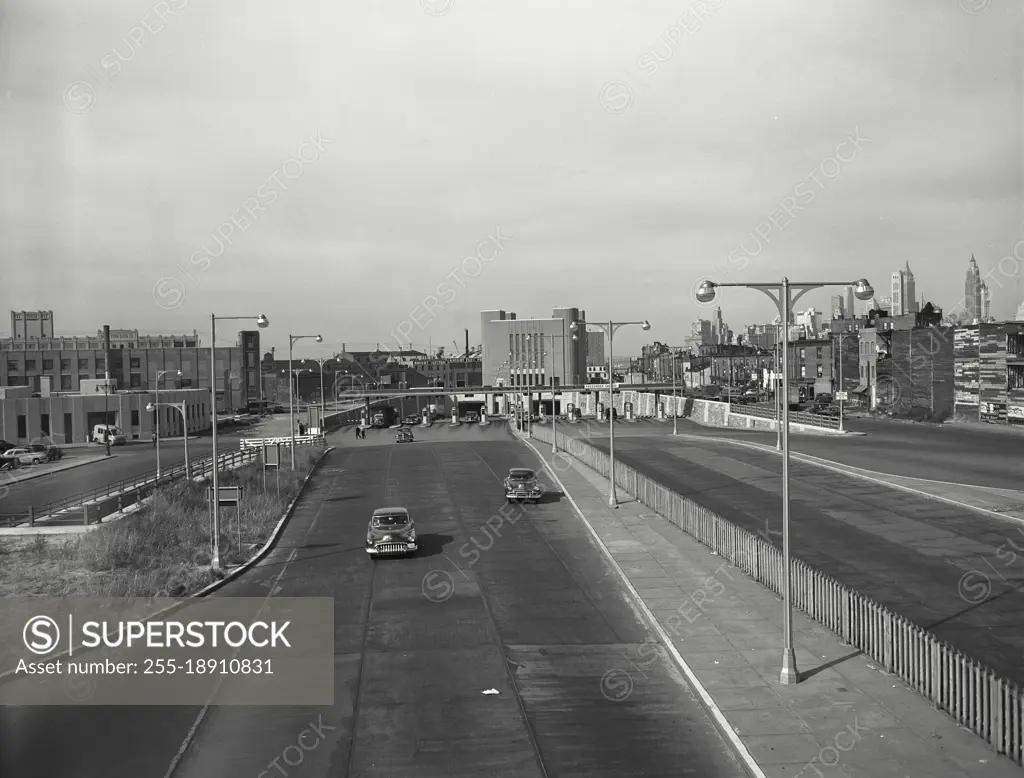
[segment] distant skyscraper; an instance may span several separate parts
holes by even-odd
[[[895,271],[891,277],[891,315],[896,316],[916,312],[917,306],[915,291],[915,282],[913,274],[907,262],[904,270]]]
[[[990,306],[991,298],[989,289],[985,283],[981,282],[979,289],[979,317],[981,321],[988,321],[990,318]]]
[[[852,286],[847,286],[845,292],[845,303],[844,308],[849,318],[854,318],[856,315],[854,290]]]
[[[981,317],[981,279],[979,269],[973,254],[966,270],[964,297],[964,318],[968,324]]]
[[[841,319],[846,318],[844,307],[844,297],[841,295],[836,295],[831,297],[831,319]],[[852,310],[851,312],[851,318],[852,316]]]
[[[603,331],[597,332],[587,332],[587,362],[588,366],[597,366],[606,365],[605,348],[605,335]]]

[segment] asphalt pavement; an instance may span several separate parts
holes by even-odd
[[[177,755],[182,755],[172,778],[276,775],[274,761],[296,776],[587,776],[600,777],[697,775],[706,778],[746,776],[743,766],[677,668],[660,654],[645,659],[646,682],[624,700],[609,695],[598,681],[608,668],[621,665],[654,639],[601,551],[562,495],[552,491],[540,504],[507,509],[500,482],[510,467],[536,467],[536,460],[500,426],[452,428],[416,429],[416,443],[396,444],[390,430],[370,430],[365,442],[348,435],[331,435],[339,448],[328,454],[275,550],[259,565],[218,592],[219,597],[266,596],[268,581],[279,577],[279,595],[335,597],[335,704],[328,707],[215,707],[208,710],[189,737],[200,708],[8,708],[0,710],[0,774],[22,778],[138,776],[161,778]],[[405,505],[416,521],[422,549],[415,558],[372,561],[364,551],[366,525],[373,508]],[[316,734],[303,740],[301,767],[285,767],[282,757],[313,724]]]
[[[865,434],[845,436],[791,433],[790,450],[844,463],[851,466],[903,476],[1006,489],[1024,489],[1024,435],[1003,434],[968,427],[903,423],[880,420],[851,419],[843,423],[848,430]],[[774,446],[777,439],[777,432],[707,427],[680,418],[679,429],[685,433],[754,441]],[[666,436],[671,435],[672,423],[670,419],[666,421],[618,422],[616,428],[624,434]],[[598,435],[606,435],[607,424],[590,423],[590,428]]]
[[[1024,684],[1024,592],[1024,529],[1017,521],[985,517],[976,512],[795,461],[789,465],[793,554],[846,585],[870,597],[1018,683]],[[616,427],[615,458],[776,545],[781,545],[781,459],[777,454],[721,443],[674,439],[669,435],[654,435],[625,423]],[[588,442],[607,452],[607,437],[600,437],[594,427]],[[561,430],[585,437],[586,425],[565,425]],[[680,424],[680,432],[694,433],[698,425]]]

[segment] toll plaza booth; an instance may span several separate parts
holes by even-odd
[[[458,399],[456,409],[458,418],[464,418],[468,412],[476,413],[478,417],[487,412],[487,407],[486,398],[481,394],[478,399],[474,396]]]

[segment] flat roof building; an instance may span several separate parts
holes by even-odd
[[[484,386],[550,386],[553,376],[556,386],[581,385],[587,383],[587,342],[585,323],[585,312],[577,308],[555,308],[550,318],[519,319],[513,311],[493,310],[481,312],[482,368],[482,382]],[[573,339],[573,333],[570,328],[573,322],[578,322],[577,339]]]

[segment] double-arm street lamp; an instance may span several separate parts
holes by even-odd
[[[289,413],[291,444],[290,448],[291,470],[295,470],[295,450],[296,442],[294,414],[294,398],[293,383],[295,376],[292,365],[293,355],[293,344],[297,341],[304,338],[314,338],[317,343],[322,343],[324,338],[319,334],[314,335],[289,335],[289,363],[288,367],[289,371]]]
[[[613,340],[615,332],[623,326],[640,325],[644,331],[648,331],[652,328],[648,320],[642,321],[618,322],[610,321],[606,323],[574,322],[570,325],[570,330],[573,334],[574,339],[578,339],[581,330],[585,335],[587,326],[593,326],[604,332],[607,336],[608,342],[608,389],[609,393],[608,404],[609,434],[609,507],[618,508],[615,480],[614,439],[614,404],[613,399],[614,385],[613,362]],[[583,325],[582,331],[579,324]]]
[[[184,440],[184,460],[186,481],[190,479],[191,474],[188,444],[187,413],[186,401],[178,403],[166,403],[154,402],[147,405],[146,410],[150,412],[157,411],[157,415],[159,415],[158,407],[168,407],[175,408],[182,416]]]
[[[551,340],[551,351],[552,359],[550,360],[551,368],[551,381],[552,403],[551,409],[552,427],[552,445],[551,450],[553,454],[557,453],[556,438],[556,422],[557,416],[555,404],[555,393],[556,389],[555,380],[554,357],[554,342],[557,338],[563,340],[563,367],[565,363],[564,354],[564,341],[568,336],[565,334],[541,334],[536,337]],[[528,342],[534,335],[527,335]]]
[[[219,502],[219,466],[217,436],[217,378],[216,355],[216,322],[231,320],[255,320],[259,329],[266,329],[269,325],[269,319],[262,313],[255,316],[242,316],[222,317],[211,313],[210,373],[212,444],[212,501],[213,507],[212,550],[211,566],[215,569],[220,569],[219,539],[220,535]]]
[[[160,435],[161,429],[159,412],[155,414],[156,422],[156,430],[155,428],[156,442],[157,472],[157,480],[159,481],[161,474],[160,441]],[[183,376],[181,370],[164,370],[157,373],[155,384],[155,401],[154,406],[158,408],[161,404],[159,401],[159,394],[160,382],[163,376],[169,373],[174,373],[179,377]]]
[[[783,487],[783,578],[784,600],[784,647],[780,683],[785,684],[798,683],[800,679],[793,647],[791,561],[789,473],[789,365],[788,328],[793,304],[808,291],[829,286],[852,286],[856,297],[860,300],[870,300],[875,292],[866,279],[853,281],[792,283],[785,277],[780,283],[717,283],[710,281],[702,282],[695,295],[698,302],[709,303],[715,298],[717,287],[745,287],[759,290],[773,300],[779,312],[784,335],[782,342],[782,389],[781,394],[782,412],[781,416],[783,465],[782,469]]]

